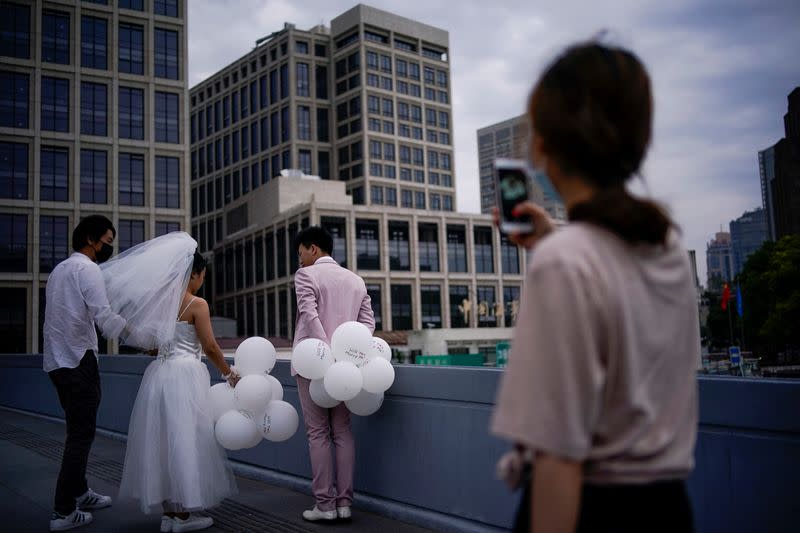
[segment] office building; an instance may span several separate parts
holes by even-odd
[[[773,228],[775,240],[787,235],[800,235],[800,87],[796,87],[788,96],[788,109],[784,117],[784,126],[785,136],[772,147],[758,154],[761,162],[761,153],[764,153],[764,163],[762,173],[762,191],[768,185],[767,197],[770,211],[768,219]]]
[[[762,207],[766,214],[768,240],[776,240],[775,222],[774,203],[772,195],[773,182],[775,178],[775,151],[774,146],[758,152],[759,171],[761,184],[762,202]]]
[[[117,252],[157,235],[179,229],[188,229],[188,140],[185,133],[188,120],[186,3],[176,0],[64,1],[52,2],[21,0],[0,3],[2,38],[0,42],[0,332],[4,341],[4,352],[36,352],[40,349],[47,277],[52,268],[71,253],[71,230],[83,216],[98,213],[110,217],[117,228]]]
[[[530,130],[526,114],[511,119],[479,129],[477,133],[479,165],[479,175],[481,206],[481,213],[490,213],[492,208],[497,204],[495,187],[494,160],[500,158],[507,158],[527,160],[530,142]],[[550,181],[540,174],[536,174],[531,185],[531,200],[543,206],[552,218],[563,221],[567,219],[565,207]]]
[[[731,235],[727,232],[717,232],[714,239],[707,244],[706,258],[707,260],[707,280],[708,290],[717,291],[721,289],[724,283],[729,282],[733,280],[733,268],[731,244]]]
[[[739,218],[730,222],[732,273],[734,278],[741,272],[748,257],[760,248],[768,238],[768,218],[763,208],[759,208],[752,211],[746,212]]]

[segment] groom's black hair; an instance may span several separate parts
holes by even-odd
[[[109,229],[116,238],[116,231],[111,220],[104,216],[100,215],[89,215],[80,221],[80,222],[75,228],[72,234],[72,247],[75,252],[79,251],[88,244],[89,239],[97,242]]]
[[[301,244],[307,248],[309,248],[312,244],[317,246],[324,252],[331,255],[333,251],[333,239],[330,233],[320,226],[311,226],[304,229],[295,237],[294,247],[296,251]]]

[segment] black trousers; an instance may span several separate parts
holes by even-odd
[[[67,515],[76,509],[76,498],[87,492],[86,468],[90,451],[95,435],[97,413],[101,397],[101,390],[98,363],[93,351],[89,350],[84,355],[78,367],[74,368],[59,368],[48,373],[57,391],[60,403],[65,413],[66,425],[66,438],[60,471],[56,487],[54,506],[56,512]]]
[[[690,533],[694,531],[692,510],[684,482],[675,480],[641,485],[583,485],[578,522],[576,533],[628,533],[639,532]],[[517,533],[529,533],[531,516],[531,487],[529,483],[526,487],[520,503],[513,531]]]

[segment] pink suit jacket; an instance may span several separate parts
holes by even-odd
[[[294,335],[294,347],[303,340],[310,338],[317,338],[329,343],[335,329],[344,322],[357,321],[367,326],[373,332],[375,323],[370,299],[364,282],[361,277],[342,267],[330,256],[320,257],[313,265],[298,269],[294,279],[297,301],[297,316]]]

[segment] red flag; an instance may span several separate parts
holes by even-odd
[[[729,287],[727,283],[724,285],[721,302],[721,307],[723,311],[727,310],[728,301],[729,301],[731,296],[731,292]]]

